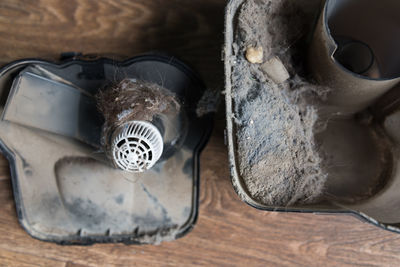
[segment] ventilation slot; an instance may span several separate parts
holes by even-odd
[[[114,164],[121,169],[130,172],[142,172],[151,168],[158,160],[161,156],[163,149],[163,140],[159,131],[155,126],[148,122],[142,121],[131,121],[119,127],[115,132],[113,136],[112,147],[112,153]]]

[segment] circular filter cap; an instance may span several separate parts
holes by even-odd
[[[163,141],[160,131],[152,124],[145,121],[130,121],[117,128],[113,136],[112,145],[112,158],[116,166],[123,170],[130,172],[142,172],[149,169],[158,161],[162,154],[163,148]]]

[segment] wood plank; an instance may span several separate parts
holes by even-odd
[[[90,54],[98,54],[131,56],[152,51],[163,51],[182,58],[197,68],[207,81],[215,81],[222,89],[223,83],[223,75],[222,64],[220,60],[223,35],[223,11],[225,4],[225,0],[193,0],[189,1],[175,0],[166,1],[160,0],[80,0],[1,0],[0,5],[0,28],[1,62],[7,62],[19,58],[36,57],[52,59],[57,58],[61,52],[74,51]]]
[[[64,267],[65,263],[61,261],[53,260],[23,253],[16,253],[11,251],[5,250],[0,250],[0,266],[3,267],[24,267],[35,266],[39,267],[41,266],[45,267],[50,266],[55,267],[59,266],[60,267]]]
[[[86,267],[89,265],[83,265],[74,263],[69,261],[69,262],[66,263],[65,267]]]
[[[201,157],[201,174],[200,215],[195,229],[182,239],[157,246],[128,246],[120,244],[101,244],[85,247],[61,246],[36,240],[30,237],[18,224],[11,189],[8,166],[4,158],[0,158],[0,260],[2,265],[36,266],[40,263],[56,266],[61,262],[67,266],[159,266],[173,265],[256,266],[356,266],[400,266],[400,235],[388,232],[345,215],[320,215],[264,212],[251,208],[238,199],[230,182],[226,148],[223,143],[224,115],[222,106],[216,121],[216,127],[211,140]],[[223,11],[226,1],[222,0],[98,0],[31,0],[1,0],[0,8],[0,62],[6,62],[20,58],[35,57],[55,59],[61,51],[78,51],[86,53],[117,54],[131,56],[152,50],[162,50],[178,56],[191,63],[202,75],[209,87],[223,89],[223,72],[220,54],[223,38]]]

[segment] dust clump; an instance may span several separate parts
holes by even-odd
[[[219,90],[213,89],[207,89],[203,94],[198,103],[197,104],[196,110],[196,114],[199,118],[208,114],[217,112],[221,97],[221,94]]]
[[[288,206],[297,203],[303,204],[316,202],[321,198],[327,176],[322,167],[322,161],[314,140],[315,134],[319,130],[318,115],[315,105],[326,96],[328,89],[311,83],[306,79],[304,62],[306,54],[305,41],[315,18],[315,13],[319,8],[320,1],[266,0],[248,0],[242,5],[238,18],[233,49],[235,55],[232,72],[232,93],[236,126],[236,134],[240,173],[252,198],[266,205],[277,206]],[[269,73],[276,78],[271,78],[263,69],[263,64],[251,64],[246,58],[247,47],[262,47],[264,61],[279,60],[279,72]]]

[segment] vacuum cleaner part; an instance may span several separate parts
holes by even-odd
[[[166,148],[175,146],[181,140],[186,137],[187,130],[186,115],[177,97],[170,91],[156,84],[136,79],[126,79],[108,88],[103,89],[96,95],[97,105],[105,120],[103,125],[101,141],[104,150],[109,158],[113,161],[115,166],[133,172],[142,172],[152,167],[161,156],[165,144]],[[133,128],[126,126],[131,124]],[[120,134],[127,135],[125,137]]]
[[[123,170],[133,172],[142,172],[151,168],[160,159],[163,149],[163,140],[161,135],[157,128],[150,123],[143,121],[132,121],[121,126],[115,131],[112,142],[112,152],[114,164]]]
[[[0,147],[10,163],[13,189],[19,221],[28,233],[38,239],[65,244],[91,244],[97,242],[154,243],[175,239],[184,235],[192,228],[197,218],[199,171],[199,154],[206,142],[212,127],[211,113],[199,117],[196,112],[205,90],[203,83],[191,69],[173,57],[158,55],[143,55],[121,62],[104,58],[93,60],[73,58],[57,63],[27,59],[11,63],[0,70],[0,88],[2,115],[0,122]],[[135,97],[126,99],[103,98],[115,94]],[[130,85],[122,90],[120,85]]]
[[[225,53],[227,135],[232,181],[234,188],[243,201],[254,207],[264,210],[327,213],[354,213],[374,224],[386,229],[400,233],[400,213],[397,208],[400,202],[399,147],[400,96],[399,85],[400,68],[397,51],[400,22],[396,13],[399,9],[399,1],[393,0],[376,1],[362,0],[264,0],[231,0],[226,8]]]
[[[377,1],[371,0],[327,0],[319,19],[309,51],[309,64],[314,77],[318,83],[334,88],[330,91],[324,104],[326,111],[340,115],[350,115],[361,111],[370,105],[400,82],[400,72],[398,66],[400,55],[397,50],[400,44],[399,31],[400,20],[397,15],[400,5],[400,1],[386,0]]]

